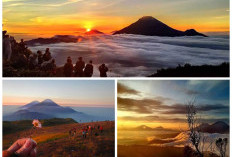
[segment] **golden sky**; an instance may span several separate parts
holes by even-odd
[[[45,36],[50,36],[56,34],[78,34],[85,31],[88,29],[97,29],[106,33],[121,29],[136,21],[143,16],[152,16],[169,25],[177,29],[184,30],[193,28],[201,32],[229,32],[229,0],[164,0],[146,0],[142,1],[138,0],[116,0],[112,1],[106,0],[38,0],[3,0],[3,28],[14,34]]]
[[[134,80],[128,81],[119,81],[118,86],[118,96],[117,101],[118,105],[118,109],[117,113],[118,117],[118,129],[126,129],[136,127],[142,125],[146,125],[153,128],[161,126],[165,128],[179,130],[183,130],[187,128],[186,121],[186,104],[194,98],[199,112],[199,116],[201,117],[202,123],[214,123],[220,121],[229,122],[229,81],[184,81],[161,81],[157,80],[149,81],[138,81]]]

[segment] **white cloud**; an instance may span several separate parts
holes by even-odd
[[[98,38],[93,38],[90,40],[83,41],[79,43],[66,43],[54,44],[31,47],[32,51],[35,52],[38,50],[45,50],[46,47],[49,47],[59,66],[64,64],[68,56],[72,57],[74,63],[76,62],[78,57],[82,56],[87,63],[91,58],[96,66],[97,64],[106,63],[112,71],[110,75],[113,76],[145,76],[153,74],[157,69],[171,67],[175,67],[181,64],[190,63],[194,65],[211,64],[216,65],[225,62],[229,62],[229,38],[209,37],[210,38],[199,37],[178,37],[174,38],[168,37],[156,37],[133,35],[120,35],[114,36],[106,35]],[[99,75],[96,67],[95,71],[95,75]]]

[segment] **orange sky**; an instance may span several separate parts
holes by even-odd
[[[59,0],[55,1],[49,0],[46,1],[42,0],[35,1],[29,0],[3,0],[3,29],[9,30],[7,32],[14,33],[33,34],[40,36],[51,36],[55,34],[77,34],[86,31],[87,28],[99,30],[106,33],[121,29],[136,21],[143,16],[152,16],[177,29],[184,30],[193,28],[201,32],[224,32],[229,31],[229,4],[228,0],[205,0],[203,3],[201,0],[177,1],[163,1],[157,0],[135,1],[116,0],[112,2],[105,0]]]

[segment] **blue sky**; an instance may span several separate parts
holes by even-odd
[[[171,81],[167,80],[161,81],[157,80],[141,81],[128,81],[119,81],[120,90],[118,90],[118,106],[119,120],[124,121],[138,121],[142,119],[148,123],[155,121],[160,125],[163,123],[170,123],[170,127],[173,122],[179,123],[183,123],[186,116],[186,110],[185,105],[190,101],[194,100],[199,112],[198,114],[202,117],[202,121],[206,122],[211,123],[218,121],[222,121],[229,122],[229,81],[213,80],[204,80],[200,81],[196,80],[186,81],[185,80],[179,81]]]
[[[82,107],[89,106],[114,107],[114,81],[110,80],[90,80],[92,81],[84,80],[19,80],[21,81],[15,80],[3,80],[3,104],[5,105],[9,104],[10,105],[22,105],[31,101],[36,100],[41,101],[45,99],[51,99],[63,105],[84,106]]]

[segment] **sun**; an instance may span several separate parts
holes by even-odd
[[[86,32],[90,32],[91,30],[92,29],[88,28],[87,27]]]

